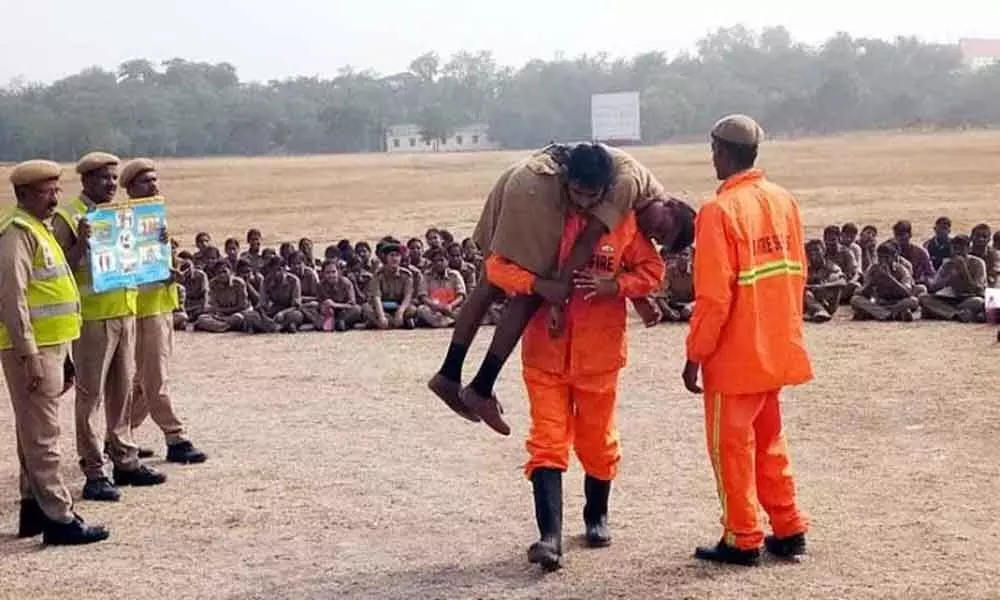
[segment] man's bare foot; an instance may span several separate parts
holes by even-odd
[[[502,419],[503,409],[495,395],[489,398],[485,398],[479,395],[470,385],[461,390],[460,397],[461,401],[467,409],[475,413],[491,428],[502,435],[506,436],[510,435],[511,431],[510,426]]]
[[[460,397],[461,387],[461,383],[449,379],[437,372],[428,383],[428,388],[450,408],[456,413],[462,417],[472,422],[480,422],[480,418],[475,413],[465,406]]]

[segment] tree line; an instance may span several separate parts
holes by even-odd
[[[741,111],[756,116],[770,133],[799,135],[882,128],[986,126],[1000,122],[1000,64],[977,70],[964,69],[959,49],[903,36],[891,42],[839,34],[814,47],[797,41],[782,26],[754,31],[739,26],[721,29],[699,41],[696,51],[671,56],[654,51],[626,59],[600,54],[532,61],[517,69],[499,65],[489,51],[461,52],[444,61],[434,52],[414,58],[407,71],[390,75],[344,67],[335,78],[300,77],[264,83],[241,81],[233,64],[194,62],[178,58],[156,64],[144,59],[126,60],[115,72],[94,67],[48,85],[14,82],[0,90],[0,160],[15,161],[34,156],[70,161],[94,147],[131,156],[263,155],[383,151],[387,126],[415,122],[426,139],[444,138],[464,123],[488,122],[491,137],[509,148],[537,147],[551,141],[590,138],[590,98],[593,93],[640,90],[643,142],[656,143],[703,133],[722,114]]]

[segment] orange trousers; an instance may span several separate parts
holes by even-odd
[[[616,477],[621,456],[619,433],[616,424],[617,393],[619,370],[593,375],[571,377],[525,366],[523,371],[530,402],[531,426],[526,446],[530,457],[524,468],[526,477],[530,479],[536,468],[556,468],[564,471],[568,468],[569,452],[572,445],[586,473],[599,480],[610,481]]]
[[[742,549],[753,549],[762,546],[764,536],[758,517],[758,502],[768,516],[775,535],[782,538],[805,532],[808,528],[807,517],[797,509],[794,481],[786,443],[782,430],[779,396],[780,389],[764,393],[744,395],[731,395],[705,391],[705,419],[708,450],[715,474],[722,510],[722,522],[726,544]]]

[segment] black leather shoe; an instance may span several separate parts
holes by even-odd
[[[88,479],[83,489],[83,496],[84,500],[111,502],[118,502],[121,498],[121,491],[108,479],[103,477],[96,479]]]
[[[110,535],[109,531],[103,526],[92,526],[85,524],[82,518],[75,515],[74,520],[68,523],[60,523],[49,521],[43,535],[43,542],[48,545],[84,545],[106,540]]]
[[[779,538],[773,535],[765,537],[765,546],[768,552],[777,557],[785,559],[792,559],[806,554],[806,539],[804,534],[798,534],[785,538]]]
[[[144,465],[140,465],[137,469],[130,471],[124,471],[116,468],[113,473],[115,484],[119,486],[133,486],[140,487],[160,485],[166,481],[166,475],[156,471]]]
[[[179,443],[168,445],[166,461],[179,464],[196,464],[206,462],[207,456],[199,450],[189,441],[185,441]]]
[[[540,540],[529,547],[528,554],[529,562],[540,565],[545,570],[551,572],[561,568],[562,514],[562,471],[545,467],[534,470],[532,475],[536,520],[540,535]]]
[[[697,548],[694,555],[697,559],[718,563],[745,566],[758,566],[760,558],[760,549],[747,550],[743,550],[727,545],[723,539],[716,546],[708,548],[702,547]]]
[[[588,475],[585,479],[585,494],[586,502],[583,515],[585,524],[586,538],[587,545],[592,548],[608,547],[612,542],[607,519],[609,497],[611,489],[611,482],[597,479]]]
[[[44,527],[48,520],[35,499],[22,499],[20,504],[19,525],[17,537],[22,539],[34,537],[43,533]]]

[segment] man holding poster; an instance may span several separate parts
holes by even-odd
[[[77,370],[76,393],[76,424],[77,448],[86,481],[83,492],[84,499],[117,502],[122,497],[118,485],[150,486],[163,483],[167,477],[139,463],[138,449],[131,437],[132,384],[135,372],[135,318],[137,307],[137,289],[133,286],[97,292],[94,287],[91,265],[91,225],[86,217],[101,206],[110,204],[117,190],[117,169],[120,159],[107,153],[95,152],[82,157],[75,168],[82,178],[82,194],[59,208],[53,221],[54,233],[65,253],[80,292],[83,323],[81,337],[72,344]],[[101,437],[93,427],[92,419],[103,401],[105,405],[107,449],[114,467],[113,480],[108,477]]]

